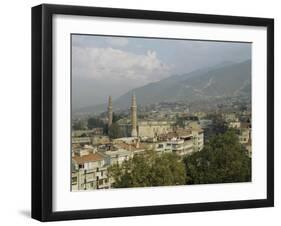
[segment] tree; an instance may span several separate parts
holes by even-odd
[[[151,182],[152,186],[167,185],[180,185],[185,184],[185,171],[184,164],[178,160],[180,159],[175,155],[177,154],[163,154],[162,155],[157,157],[153,165],[152,163],[151,170]]]
[[[222,116],[217,114],[212,114],[214,115],[209,115],[208,118],[212,120],[212,126],[211,131],[208,132],[211,134],[216,134],[214,135],[223,134],[227,131],[227,125],[225,121],[223,120]]]
[[[238,138],[234,131],[230,130],[224,134],[220,134],[210,139],[201,152],[197,152],[192,155],[185,158],[184,161],[186,169],[186,184],[198,184],[221,183],[242,182],[246,182],[251,181],[251,158],[249,158],[245,150],[238,141]]]
[[[89,129],[98,128],[104,128],[105,125],[103,121],[98,118],[94,117],[92,117],[88,119],[88,127]]]
[[[121,115],[119,115],[113,112],[112,121],[112,123],[116,123],[118,120],[122,118]]]
[[[73,130],[83,130],[84,129],[84,125],[82,121],[80,120],[75,122],[74,122],[72,126]]]
[[[110,127],[108,129],[108,136],[112,139],[118,138],[122,137],[122,134],[119,126],[118,123],[112,123]]]
[[[179,117],[177,116],[175,124],[175,126],[177,126],[181,128],[184,128],[185,126],[185,121],[183,117]]]
[[[184,164],[179,161],[178,157],[174,154],[163,154],[159,156],[154,151],[148,151],[144,154],[136,155],[132,158],[124,162],[120,165],[115,164],[109,168],[109,174],[114,180],[113,187],[121,188],[136,187],[164,186],[173,185],[181,185],[185,183],[185,171]]]

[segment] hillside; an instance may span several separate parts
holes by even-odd
[[[244,62],[231,64],[227,63],[222,64],[209,68],[194,71],[188,74],[172,76],[154,83],[150,83],[144,86],[131,90],[114,101],[113,108],[124,109],[129,108],[131,96],[133,92],[136,94],[138,105],[145,105],[160,102],[187,101],[185,102],[215,98],[233,96],[249,96],[251,92],[251,61],[249,60]],[[79,112],[95,112],[104,111],[106,108],[106,104],[87,107],[79,110]]]

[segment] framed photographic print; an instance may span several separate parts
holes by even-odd
[[[43,4],[32,8],[32,217],[41,221],[47,221],[126,216],[262,207],[269,207],[274,205],[274,24],[273,19],[152,11]]]

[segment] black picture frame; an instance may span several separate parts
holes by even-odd
[[[73,6],[43,4],[32,8],[32,218],[42,221],[51,221],[81,219],[115,217],[157,214],[203,211],[236,209],[266,207],[274,206],[274,19],[230,16],[181,13],[173,12],[150,11],[126,9]],[[188,22],[235,25],[260,26],[267,28],[267,199],[232,201],[186,204],[176,204],[153,206],[101,209],[54,212],[52,208],[53,197],[52,190],[52,108],[53,101],[52,86],[52,19],[54,14],[106,17],[116,18],[139,19]]]

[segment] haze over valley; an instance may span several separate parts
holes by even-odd
[[[121,37],[81,35],[72,35],[72,108],[74,113],[98,113],[106,110],[108,95],[112,96],[114,109],[128,108],[131,94],[136,93],[138,104],[143,105],[165,101],[169,102],[178,101],[191,102],[230,96],[250,96],[251,62],[251,43],[185,40]]]
[[[143,106],[155,103],[164,102],[188,102],[212,100],[229,97],[248,97],[250,100],[251,90],[251,60],[247,60],[239,63],[224,62],[214,66],[201,69],[185,74],[171,76],[156,82],[149,83],[149,84],[132,89],[120,96],[113,99],[113,107],[116,109],[125,109],[129,107],[131,95],[135,93],[137,97],[138,104]],[[105,111],[107,102],[103,104],[93,105],[77,109],[75,111],[81,113],[86,112],[94,112],[96,113]]]

